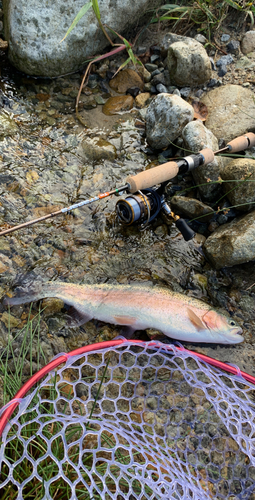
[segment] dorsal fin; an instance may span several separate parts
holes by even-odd
[[[191,322],[196,328],[198,331],[207,329],[206,328],[206,327],[201,320],[194,312],[193,310],[188,307],[187,310],[189,318]]]

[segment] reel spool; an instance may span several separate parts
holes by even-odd
[[[128,195],[125,199],[119,199],[116,205],[116,210],[117,216],[120,222],[125,225],[130,225],[134,223],[139,223],[145,225],[153,220],[159,213],[161,209],[161,197],[156,190],[152,189],[143,189],[145,190],[139,191],[135,194]]]

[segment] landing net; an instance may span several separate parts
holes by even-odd
[[[68,357],[67,361],[46,376],[39,386],[19,401],[14,415],[3,430],[0,451],[1,491],[5,494],[8,490],[16,493],[11,498],[19,499],[28,498],[31,491],[36,491],[34,498],[49,500],[57,498],[88,500],[94,499],[113,500],[210,499],[255,500],[255,386],[240,375],[230,375],[201,361],[191,352],[157,342],[151,343],[126,341],[112,347]]]

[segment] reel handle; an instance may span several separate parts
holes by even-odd
[[[189,156],[178,161],[177,162],[171,161],[145,171],[141,172],[134,176],[127,177],[126,182],[128,185],[128,189],[130,193],[136,193],[137,191],[149,188],[158,184],[161,184],[171,179],[177,175],[181,166],[184,167],[184,173],[194,169],[198,166],[204,164],[208,164],[214,160],[214,154],[212,150],[208,148],[205,148],[196,155]]]
[[[174,177],[178,174],[179,168],[177,163],[172,161],[144,171],[139,173],[136,175],[127,177],[126,182],[129,186],[128,188],[129,192],[134,193],[140,190],[146,189],[169,180]]]
[[[232,154],[246,149],[255,146],[255,134],[251,132],[250,132],[231,141],[227,144],[228,147]]]

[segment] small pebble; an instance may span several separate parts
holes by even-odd
[[[153,64],[154,63],[158,60],[159,60],[160,56],[157,54],[153,54],[150,58],[150,62]]]
[[[218,72],[218,76],[223,77],[228,71],[227,67],[225,65],[221,65],[223,66],[220,66],[220,68]]]
[[[153,45],[155,46],[151,46],[150,50],[152,54],[160,55],[161,54],[161,50],[159,46]]]
[[[228,65],[234,62],[234,61],[233,57],[229,54],[224,56],[223,56],[216,62],[216,66],[218,67],[224,65]]]
[[[202,89],[199,89],[195,94],[196,97],[200,98],[203,94],[204,93]]]
[[[207,85],[207,87],[216,87],[214,86],[218,85],[219,81],[217,79],[213,78],[212,78]]]
[[[166,86],[160,83],[161,84],[156,85],[156,90],[160,93],[168,93]]]
[[[222,214],[220,214],[217,220],[220,225],[224,224],[228,221],[228,217],[226,215]]]
[[[158,69],[158,66],[156,64],[148,63],[146,65],[145,63],[145,68],[151,73],[157,69]]]
[[[137,47],[136,53],[138,56],[146,53],[146,49],[147,50],[145,46],[141,46]]]
[[[240,42],[236,40],[232,40],[234,41],[229,42],[226,47],[228,52],[231,53],[238,55],[237,54],[239,53],[240,49]]]
[[[140,88],[138,87],[131,87],[127,89],[126,94],[128,94],[132,96],[134,98],[139,94],[140,90]]]
[[[209,224],[208,229],[210,232],[214,232],[219,226],[219,224],[215,221],[213,221]]]
[[[213,71],[216,71],[216,67],[214,61],[214,60],[211,56],[210,58],[211,66]]]
[[[189,87],[185,87],[180,89],[180,93],[182,98],[186,98],[190,95],[191,91],[191,88]]]
[[[230,39],[230,35],[226,34],[222,34],[221,38],[221,42],[225,43]]]
[[[207,41],[206,37],[205,36],[201,34],[197,34],[194,38],[195,38],[195,40],[204,45]]]
[[[151,75],[152,78],[157,75],[160,74],[160,70],[158,68],[152,72]]]

